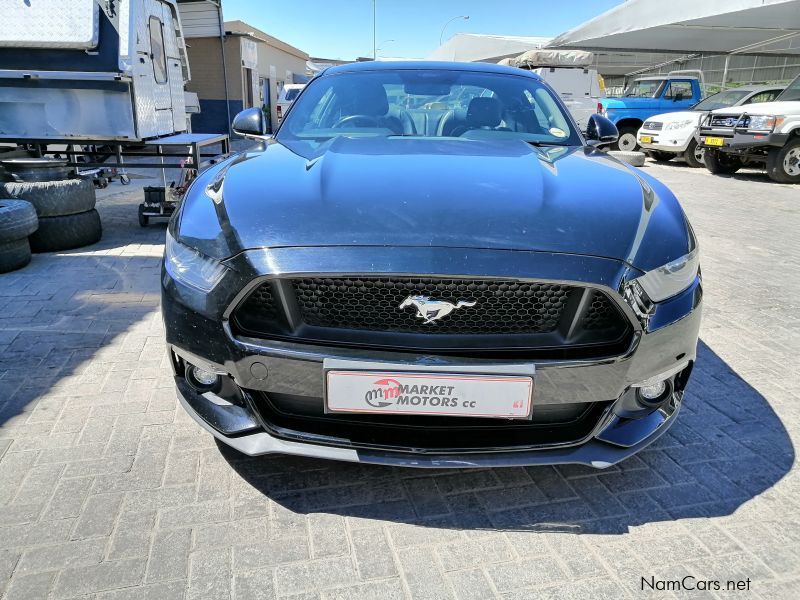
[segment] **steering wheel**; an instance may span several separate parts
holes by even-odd
[[[366,115],[350,115],[342,118],[333,125],[333,128],[340,128],[352,122],[353,123],[358,122],[362,124],[357,126],[363,126],[367,127],[371,126],[378,127],[379,123],[378,119],[372,116]]]

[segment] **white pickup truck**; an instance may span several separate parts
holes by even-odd
[[[732,174],[745,165],[764,165],[771,180],[782,183],[800,183],[800,77],[796,77],[774,101],[739,107],[714,110],[701,119],[697,134],[698,145],[705,149],[704,162],[711,173]]]
[[[672,112],[656,115],[647,119],[638,131],[637,138],[640,147],[658,162],[668,161],[680,155],[690,167],[703,167],[704,148],[699,146],[695,135],[699,122],[710,111],[724,108],[739,107],[755,103],[773,101],[784,89],[784,85],[762,85],[758,86],[744,86],[719,92],[707,97],[687,111]]]

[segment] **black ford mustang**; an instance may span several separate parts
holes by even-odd
[[[696,239],[674,195],[658,181],[610,157],[598,148],[616,138],[615,126],[596,114],[583,135],[553,90],[529,71],[483,64],[363,63],[327,69],[303,90],[274,137],[266,136],[260,108],[239,113],[234,130],[260,140],[260,146],[208,169],[194,183],[169,226],[162,282],[167,340],[181,403],[197,422],[223,442],[249,455],[277,453],[421,467],[456,467],[575,463],[605,467],[635,453],[661,435],[675,420],[696,354],[702,292]]]

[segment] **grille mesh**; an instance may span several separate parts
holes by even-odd
[[[249,322],[265,322],[274,321],[279,318],[277,303],[274,298],[272,291],[272,285],[269,283],[264,283],[256,288],[248,298],[239,312],[244,315],[246,315]]]
[[[660,131],[663,127],[663,123],[658,121],[646,121],[643,125],[643,129],[651,131]]]
[[[592,296],[586,313],[582,322],[583,328],[587,330],[598,330],[613,327],[618,323],[618,311],[612,305],[605,295],[599,292],[592,292]]]
[[[310,278],[293,281],[294,290],[304,322],[311,326],[436,334],[477,334],[544,333],[554,331],[558,325],[571,289],[570,286],[495,280],[408,278]],[[425,324],[413,306],[399,309],[401,302],[411,295],[420,295],[455,303],[461,300],[477,302],[474,307],[463,307],[453,311],[444,319],[432,324]]]

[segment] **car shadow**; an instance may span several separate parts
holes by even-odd
[[[768,490],[791,469],[795,453],[787,431],[765,398],[723,361],[702,341],[698,350],[698,361],[677,423],[648,449],[604,471],[578,465],[497,469],[445,470],[421,470],[335,462],[293,457],[247,457],[223,445],[218,445],[226,461],[254,488],[274,502],[295,513],[322,513],[457,530],[560,531],[579,533],[620,534],[644,523],[729,515],[747,501]]]
[[[745,168],[731,175],[719,174],[712,176],[717,177],[775,185],[763,168]],[[711,175],[704,167],[692,168],[682,159],[676,158],[669,161],[665,161],[661,162],[648,158],[645,164],[647,166],[655,166],[668,169],[685,170],[692,172]]]

